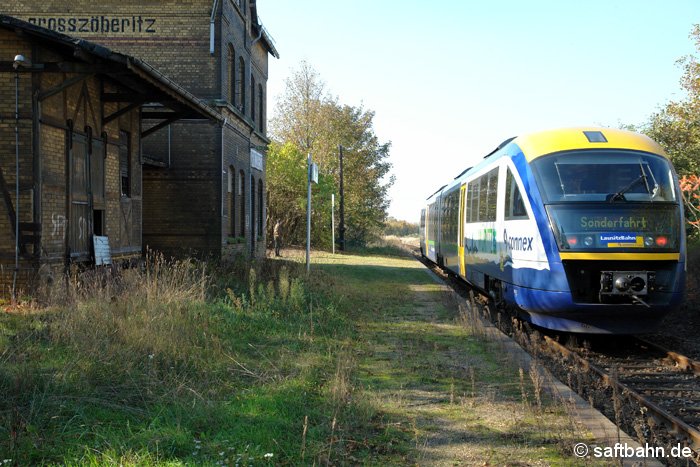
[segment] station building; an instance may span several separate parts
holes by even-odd
[[[216,110],[221,116],[219,120],[171,119],[160,111],[161,102],[148,110],[153,120],[144,119],[145,137],[141,142],[143,245],[170,254],[195,254],[218,257],[232,255],[261,256],[265,253],[266,195],[265,169],[268,140],[266,133],[268,61],[270,56],[279,57],[273,41],[258,19],[256,0],[170,0],[147,2],[131,0],[75,1],[68,4],[61,0],[16,0],[0,7],[0,12],[18,17],[32,24],[72,36],[83,37],[144,61]]]
[[[140,59],[112,51],[107,47],[52,31],[6,15],[0,15],[0,142],[0,258],[0,295],[9,295],[10,288],[24,291],[30,279],[43,268],[48,274],[76,263],[92,261],[94,254],[92,242],[94,235],[108,237],[113,260],[139,258],[143,252],[144,186],[142,182],[143,141],[154,128],[143,123],[186,120],[216,127],[223,120],[221,114]]]

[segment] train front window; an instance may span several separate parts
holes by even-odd
[[[664,158],[653,154],[629,151],[598,150],[566,152],[540,158],[531,162],[545,203],[574,202],[590,202],[595,201],[615,203],[622,202],[676,202],[677,197],[674,188],[671,164]]]
[[[532,160],[532,166],[558,246],[561,251],[631,251],[666,252],[679,250],[681,229],[680,220],[680,209],[671,164],[663,157],[647,153],[617,150],[596,150],[564,152]]]

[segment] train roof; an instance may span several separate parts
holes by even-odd
[[[577,127],[543,131],[517,137],[511,142],[518,145],[525,156],[526,160],[530,161],[542,156],[556,152],[580,149],[622,149],[643,151],[657,154],[669,158],[661,146],[645,135],[625,130],[607,128],[585,127]]]
[[[463,171],[448,184],[443,186],[426,199],[429,201],[444,190],[449,191],[453,186],[462,184],[462,179],[490,164],[495,160],[507,154],[512,154],[513,148],[518,152],[522,152],[528,162],[546,155],[564,151],[594,149],[612,149],[635,150],[657,154],[668,159],[668,156],[660,145],[645,135],[625,130],[596,127],[574,127],[541,131],[507,139],[491,152],[484,157],[483,161]]]

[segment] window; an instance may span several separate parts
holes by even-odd
[[[235,217],[236,213],[235,198],[235,182],[236,174],[235,170],[233,166],[229,166],[228,179],[228,201],[229,213],[228,211],[229,219],[229,233],[231,236],[235,236]]]
[[[527,219],[528,217],[525,207],[523,198],[516,182],[516,180],[511,171],[508,167],[506,178],[505,197],[505,211],[504,209],[505,220]]]
[[[255,80],[254,76],[251,75],[251,119],[253,123],[255,127],[256,112],[255,91]]]
[[[468,183],[467,194],[467,222],[476,222],[478,219],[478,214],[477,212],[478,208],[479,188],[480,178]]]
[[[258,112],[259,118],[259,128],[260,132],[264,134],[264,123],[265,119],[263,109],[264,111],[263,89],[262,84],[258,84],[258,104],[259,108]]]
[[[129,133],[125,131],[120,131],[119,142],[119,160],[120,174],[121,196],[126,197],[131,197],[131,138]]]
[[[237,93],[237,98],[236,100],[238,108],[245,112],[245,62],[243,57],[239,57],[239,68],[238,72]]]
[[[563,152],[535,159],[532,163],[533,170],[546,204],[560,202],[595,202],[628,201],[653,203],[664,202],[676,202],[671,165],[665,158],[650,153],[616,150],[587,150]]]
[[[240,204],[240,221],[239,225],[240,231],[240,236],[245,238],[245,214],[246,210],[245,201],[245,174],[242,169],[239,173],[239,177],[238,192]]]
[[[488,179],[488,196],[485,221],[490,222],[496,222],[497,207],[498,167],[487,173]]]
[[[227,68],[227,77],[228,87],[226,93],[226,99],[233,104],[235,98],[236,86],[235,77],[236,79],[235,70],[235,51],[232,45],[230,44],[228,45]]]
[[[467,222],[496,222],[497,202],[498,168],[491,169],[491,171],[468,183],[467,194],[468,198],[467,203]]]
[[[263,184],[262,179],[258,181],[258,235],[261,237],[264,231],[263,228],[263,205],[264,207],[263,200]]]
[[[255,178],[251,175],[250,195],[251,197],[251,234],[254,239],[256,236],[256,231],[257,226],[256,217],[256,185]]]

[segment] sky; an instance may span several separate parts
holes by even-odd
[[[677,60],[696,51],[689,35],[694,24],[700,23],[699,0],[461,0],[257,0],[259,18],[274,40],[281,59],[270,58],[268,85],[268,118],[274,117],[276,98],[284,92],[286,79],[305,61],[318,72],[328,91],[342,103],[375,111],[374,129],[381,142],[391,142],[390,160],[395,181],[390,191],[389,216],[417,223],[426,198],[469,166],[474,165],[507,138],[539,130],[584,125],[615,127],[625,124],[642,124],[668,101],[684,98],[680,83],[682,72]]]

